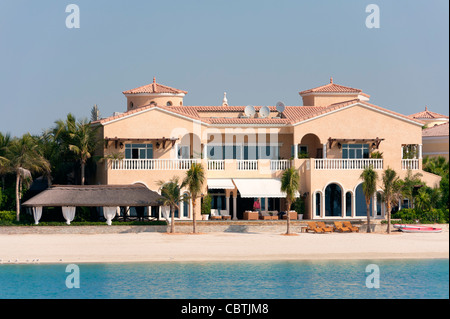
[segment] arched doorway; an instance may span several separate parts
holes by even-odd
[[[323,147],[318,136],[312,133],[311,133],[304,135],[301,140],[297,150],[299,159],[300,158],[322,158],[323,156]]]
[[[325,217],[341,217],[342,215],[342,191],[341,187],[337,184],[335,183],[331,183],[326,187],[325,192]]]
[[[367,216],[367,207],[365,197],[362,186],[362,183],[356,187],[355,194],[355,216],[360,216],[358,217]],[[370,204],[370,216],[374,215],[373,214],[373,200],[371,197]]]

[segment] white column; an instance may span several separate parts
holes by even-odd
[[[235,195],[233,198],[233,220],[237,220],[237,198]]]
[[[298,159],[298,144],[294,144],[293,147],[294,145],[294,159]]]
[[[342,193],[342,206],[341,211],[342,209],[341,216],[343,218],[347,217],[346,216],[346,192],[342,191],[343,195]]]
[[[208,159],[207,152],[207,144],[205,141],[203,148],[203,158],[207,160]]]
[[[324,191],[321,195],[322,198],[321,203],[322,204],[321,207],[321,218],[324,218],[325,216],[325,193]]]
[[[351,214],[353,218],[356,217],[356,193],[352,193],[352,212]]]
[[[268,207],[269,201],[267,197],[265,199],[265,211],[268,211]]]
[[[327,143],[323,144],[323,158],[326,159],[327,157]]]
[[[419,144],[418,147],[419,148],[418,151],[418,158],[421,159],[422,159],[423,154],[422,153],[422,144]]]

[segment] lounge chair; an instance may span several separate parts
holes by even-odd
[[[342,222],[334,222],[334,230],[340,232],[351,232],[351,230],[349,228],[342,225]]]
[[[231,220],[231,216],[230,216],[228,211],[226,210],[220,210],[220,214],[222,219],[227,220]]]
[[[220,215],[218,210],[216,209],[211,209],[211,220],[218,220],[223,218]]]
[[[319,228],[323,229],[324,232],[333,232],[333,227],[331,227],[325,226],[327,225],[323,222],[317,222],[317,224]]]
[[[352,225],[351,222],[347,221],[345,221],[343,222],[344,226],[345,227],[349,228],[352,232],[359,232],[359,228],[355,226]]]
[[[324,231],[323,229],[317,226],[316,222],[307,222],[308,228],[307,226],[306,232],[311,231],[315,232],[316,233],[323,233]]]

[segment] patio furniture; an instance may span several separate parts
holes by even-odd
[[[242,219],[247,220],[258,220],[259,216],[259,213],[255,211],[256,212],[252,211],[245,211],[244,214],[244,218]]]
[[[333,232],[333,227],[325,226],[327,225],[323,222],[317,222],[318,227],[322,228],[325,232]]]
[[[231,216],[230,216],[228,211],[226,210],[220,210],[220,214],[222,219],[227,220],[231,220]]]
[[[334,222],[334,230],[340,232],[351,232],[351,230],[347,227],[343,226],[342,222]]]
[[[296,220],[297,218],[297,212],[295,211],[289,211],[289,215],[291,220]],[[287,214],[284,214],[283,217],[283,219],[287,219]]]
[[[267,211],[261,211],[261,216],[260,214],[259,219],[264,220],[271,220],[273,219],[272,217],[274,216],[270,215]]]
[[[307,227],[306,232],[311,231],[315,232],[316,233],[323,233],[324,231],[323,229],[317,226],[316,222],[307,222]]]
[[[344,226],[345,227],[349,228],[352,232],[359,232],[359,228],[355,226],[352,225],[350,221],[345,221],[343,222]]]
[[[222,216],[220,216],[219,211],[216,209],[211,209],[211,220],[218,220],[222,219]]]
[[[278,214],[279,214],[278,211],[272,211],[268,213],[272,213],[272,220],[277,220],[279,219]]]

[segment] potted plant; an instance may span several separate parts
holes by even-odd
[[[203,199],[201,207],[202,220],[208,220],[208,218],[211,212],[211,205],[212,199],[210,195],[208,193],[207,195],[203,197]]]
[[[383,157],[383,153],[378,151],[374,151],[376,152],[372,152],[370,155],[371,158],[374,159],[382,159]]]

